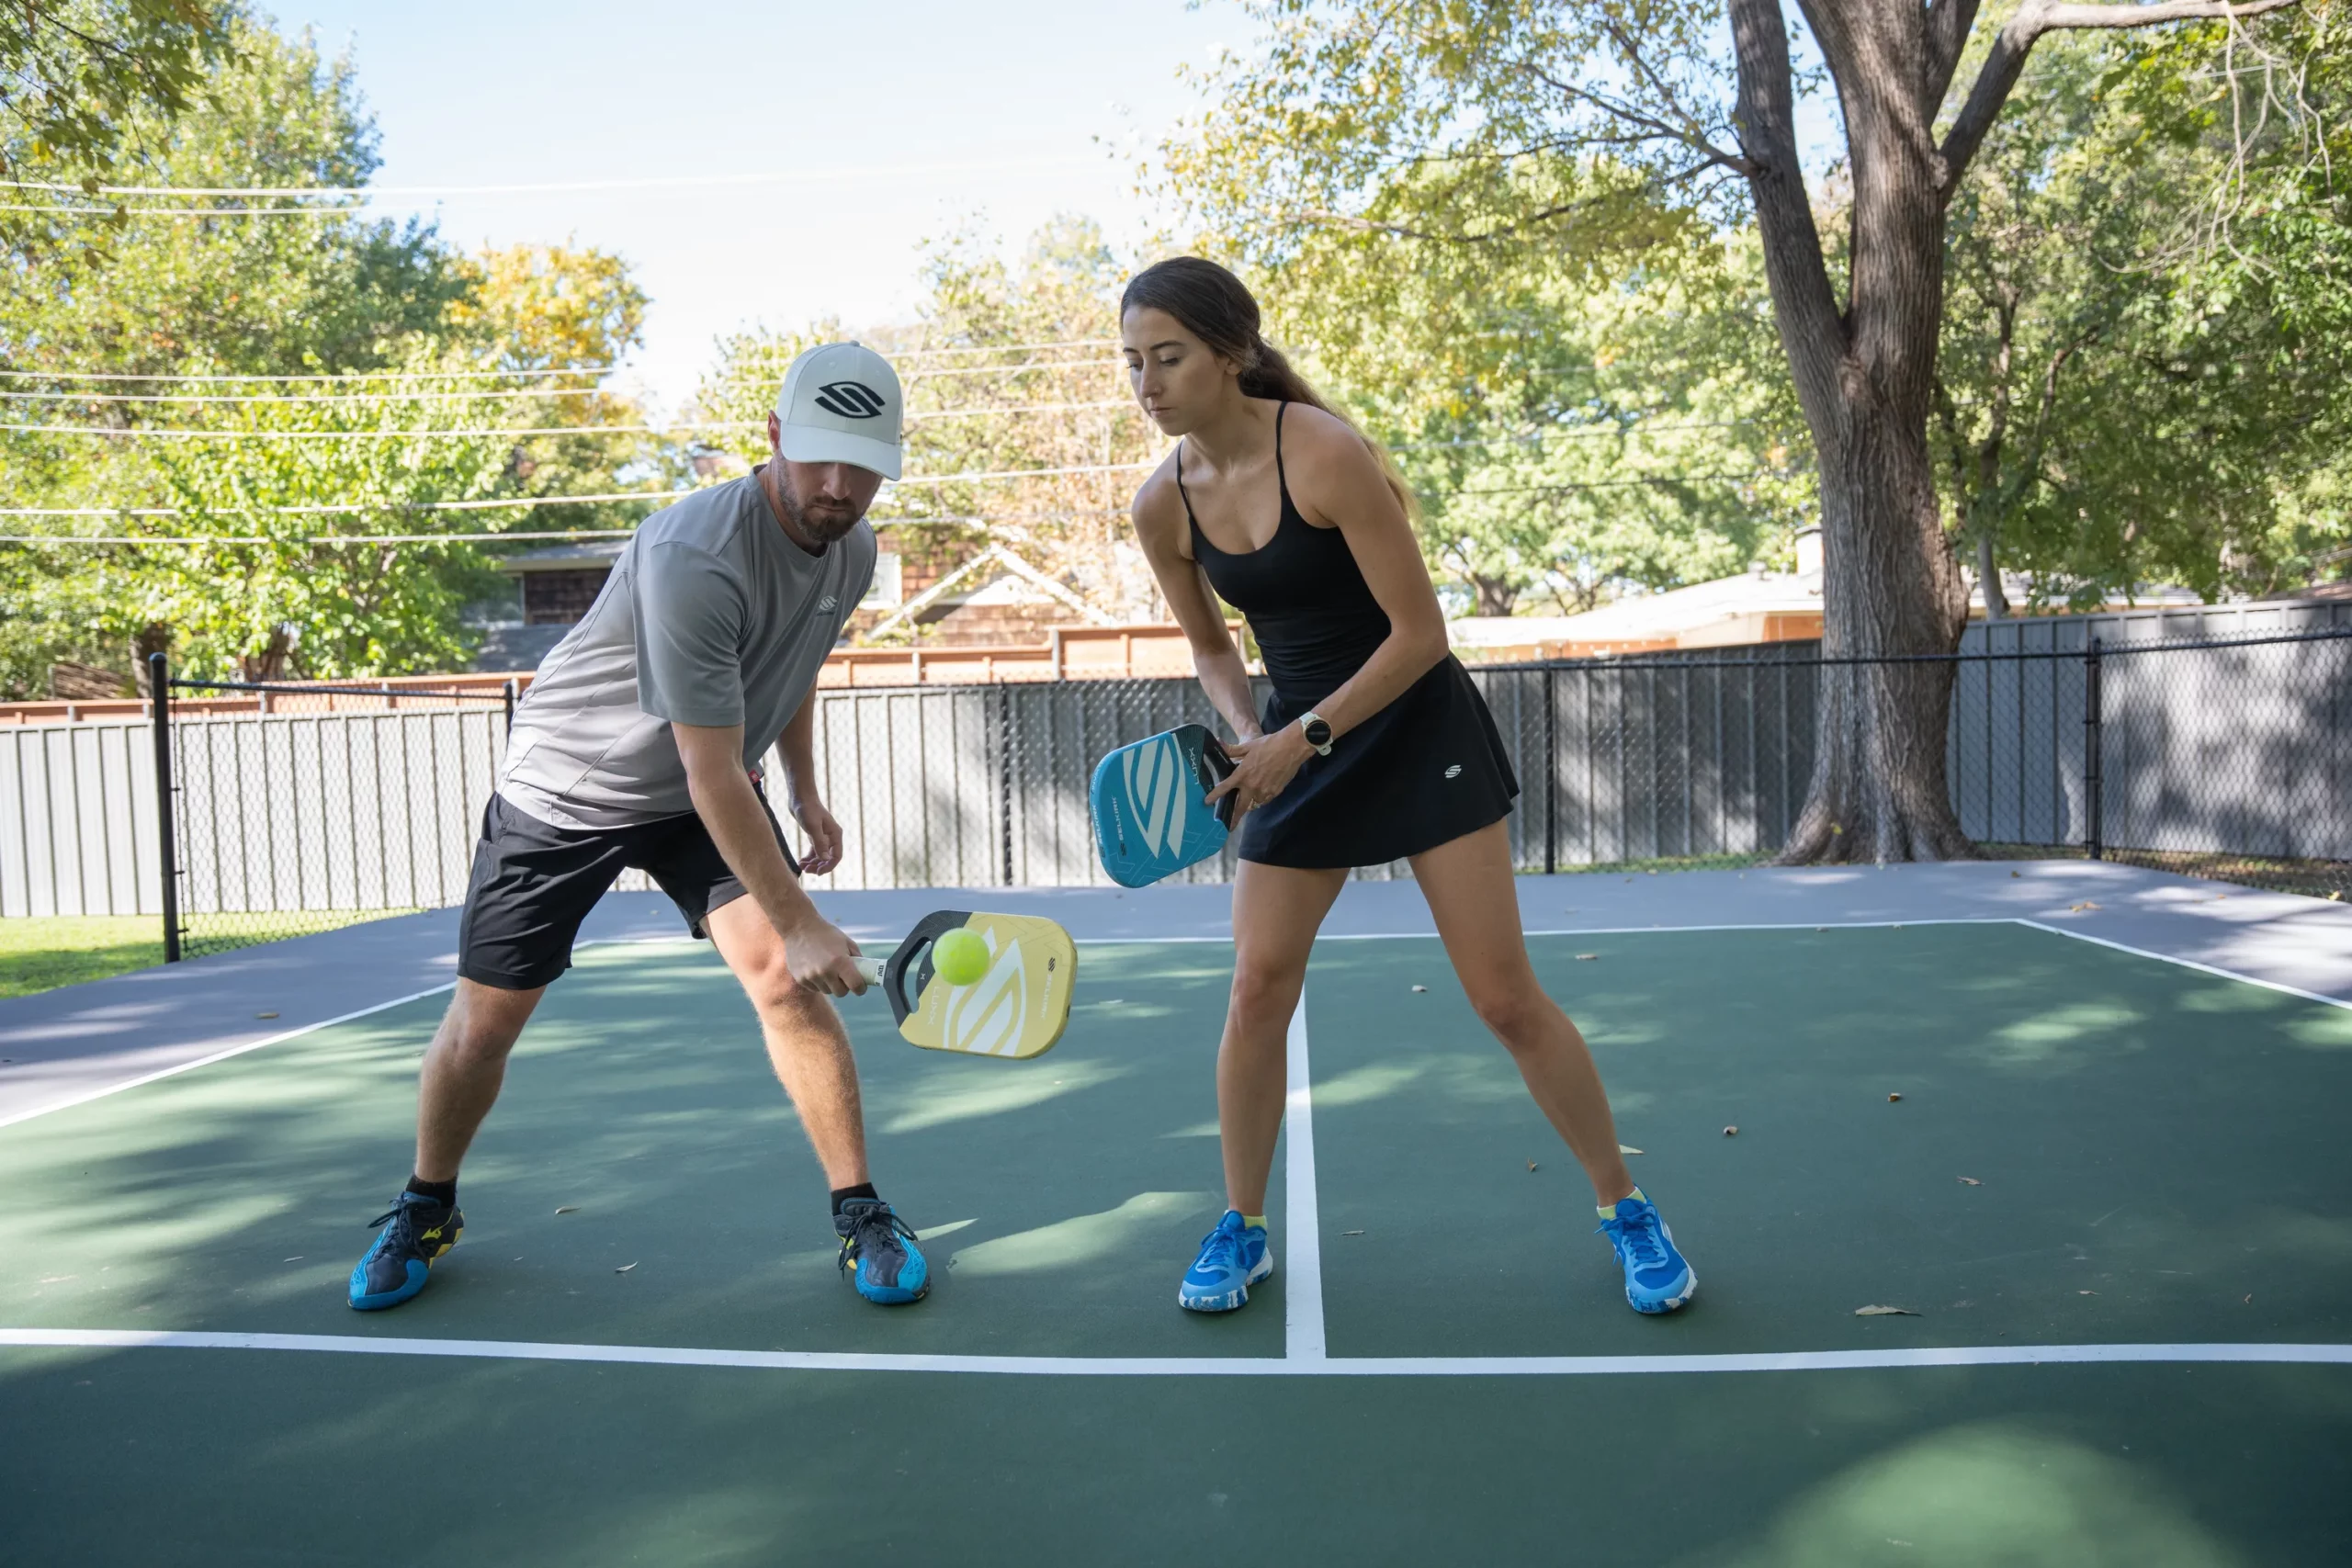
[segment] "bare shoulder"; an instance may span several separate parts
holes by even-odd
[[[1312,520],[1329,523],[1357,509],[1351,503],[1372,490],[1385,490],[1386,482],[1378,458],[1359,432],[1336,415],[1305,404],[1292,404],[1285,418],[1283,446],[1284,466],[1295,499]]]
[[[1175,451],[1171,451],[1139,486],[1129,510],[1140,541],[1148,547],[1166,543],[1186,556],[1186,512],[1177,481]]]

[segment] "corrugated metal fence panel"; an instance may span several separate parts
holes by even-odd
[[[2195,651],[2109,651],[2102,659],[2104,724],[2104,841],[2115,847],[2167,851],[2219,850],[2265,857],[2352,860],[2352,637],[2300,645],[2260,645]]]
[[[88,723],[0,728],[0,917],[160,913],[161,903],[149,726],[142,723]]]

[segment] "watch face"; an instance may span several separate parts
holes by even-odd
[[[1324,747],[1331,743],[1332,732],[1329,723],[1318,716],[1311,716],[1303,723],[1303,736],[1312,746]]]

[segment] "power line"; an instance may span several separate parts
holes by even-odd
[[[86,380],[137,383],[307,383],[390,380],[451,380],[473,378],[523,379],[578,375],[604,375],[620,371],[620,366],[605,365],[513,370],[343,372],[277,375],[208,373],[163,374],[36,370],[0,370],[0,378],[44,380]]]
[[[990,172],[1093,165],[1099,160],[1091,154],[1044,158],[910,164],[829,169],[791,169],[741,175],[650,176],[623,179],[442,186],[101,186],[92,194],[77,184],[0,179],[0,187],[76,195],[273,197],[290,199],[579,193],[640,189],[704,188],[821,182],[909,174]]]
[[[514,541],[557,540],[631,537],[634,530],[583,530],[572,531],[419,535],[222,536],[46,536],[0,535],[0,544],[62,546],[183,546],[431,544],[458,543],[478,544]]]
[[[101,404],[346,404],[476,400],[511,400],[616,396],[597,387],[582,388],[474,389],[406,393],[345,393],[324,394],[231,393],[147,394],[91,391],[21,391],[0,388],[0,400]]]

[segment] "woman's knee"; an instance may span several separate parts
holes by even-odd
[[[1303,973],[1282,965],[1250,962],[1246,959],[1236,966],[1231,993],[1231,1010],[1236,1018],[1254,1023],[1286,1022],[1296,1005],[1303,983]]]
[[[1507,1048],[1516,1052],[1537,1044],[1550,1018],[1557,1013],[1557,1007],[1543,990],[1531,973],[1482,980],[1468,987],[1470,999],[1478,1017]]]

